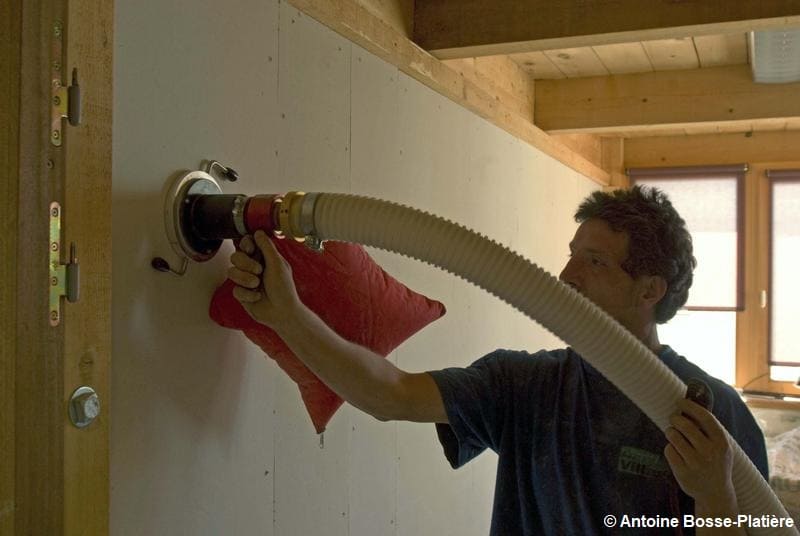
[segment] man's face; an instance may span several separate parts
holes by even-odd
[[[612,230],[608,223],[600,219],[589,219],[581,224],[569,245],[570,257],[558,279],[571,286],[630,329],[634,324],[641,322],[642,311],[637,296],[639,286],[633,278],[621,268],[628,255],[629,236],[627,232],[617,232]]]

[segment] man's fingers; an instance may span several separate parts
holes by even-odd
[[[233,282],[242,287],[253,289],[257,288],[261,283],[260,278],[250,272],[241,270],[237,268],[233,267],[228,269],[228,276]]]
[[[261,300],[263,296],[262,292],[258,291],[249,290],[238,286],[233,289],[233,295],[241,304],[255,303]]]
[[[267,264],[271,264],[279,261],[279,255],[274,245],[266,233],[262,230],[257,230],[254,236],[256,244],[259,248],[267,261]]]
[[[689,418],[693,420],[704,434],[712,440],[718,440],[724,436],[721,426],[713,415],[707,410],[698,404],[688,399],[679,399],[677,403],[679,410],[686,414]]]
[[[257,275],[261,274],[263,269],[261,263],[252,258],[247,254],[242,251],[236,251],[230,256],[231,263],[238,269]]]
[[[664,450],[664,455],[673,471],[683,471],[686,467],[686,462],[672,444],[668,443]]]
[[[670,424],[683,435],[696,450],[706,452],[710,446],[710,440],[703,432],[694,421],[681,414],[675,414],[670,417]]]
[[[246,235],[240,240],[239,247],[242,251],[248,255],[252,255],[255,250],[255,246],[252,238],[250,235]]]

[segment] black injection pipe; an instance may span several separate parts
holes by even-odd
[[[243,226],[237,229],[236,217],[239,213],[243,219],[247,197],[243,195],[215,194],[206,195],[202,194],[187,196],[185,204],[186,208],[181,218],[185,233],[192,241],[201,242],[241,238],[246,230]]]
[[[209,259],[216,253],[225,239],[237,240],[260,229],[270,233],[278,229],[278,212],[283,198],[279,195],[258,195],[249,197],[241,194],[190,194],[180,201],[179,217],[176,223],[184,251],[197,260],[198,255]],[[151,262],[151,266],[158,271],[175,273],[182,276],[187,265],[185,257],[182,267],[177,270],[173,269],[163,257],[154,257]]]

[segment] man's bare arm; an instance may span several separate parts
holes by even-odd
[[[401,370],[388,360],[366,348],[343,339],[299,300],[291,275],[291,269],[264,233],[260,231],[255,235],[255,246],[249,236],[241,240],[240,250],[231,255],[232,267],[228,276],[238,285],[233,294],[255,320],[274,329],[297,357],[329,387],[346,401],[380,420],[402,420],[418,422],[448,422],[438,387],[428,373],[409,373]]]

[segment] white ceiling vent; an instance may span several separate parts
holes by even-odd
[[[783,83],[800,82],[800,29],[788,28],[787,29],[751,32],[749,37],[750,57],[754,81],[758,83]]]

